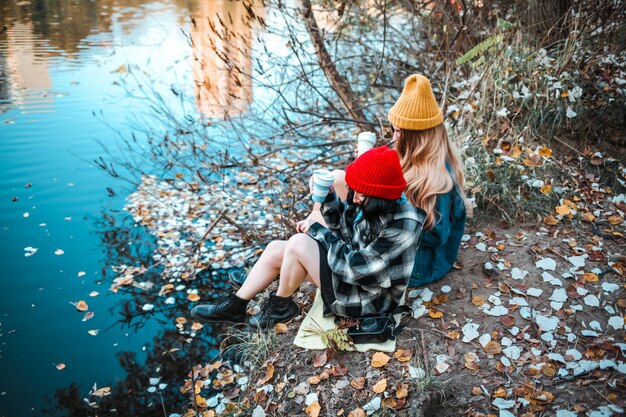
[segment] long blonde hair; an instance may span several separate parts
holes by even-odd
[[[463,164],[456,146],[449,140],[445,126],[442,123],[432,128],[424,130],[410,130],[400,129],[400,136],[395,144],[395,148],[400,158],[401,165],[407,184],[405,191],[406,197],[411,204],[422,209],[427,213],[424,228],[429,231],[434,227],[436,221],[435,205],[437,196],[451,191],[456,183],[467,210],[471,209],[465,196],[465,178],[463,170]],[[447,172],[446,163],[450,166],[452,176]]]

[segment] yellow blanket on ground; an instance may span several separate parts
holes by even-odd
[[[335,316],[323,317],[323,303],[320,291],[318,288],[316,294],[313,304],[303,320],[294,341],[294,345],[311,350],[323,350],[327,348],[318,334],[312,334],[304,329],[315,329],[319,326],[324,330],[332,330],[335,326],[334,320]],[[377,343],[355,344],[355,350],[361,352],[371,350],[387,352],[394,352],[396,347],[396,340],[388,340],[383,343]],[[395,315],[396,323],[399,323],[402,314]]]

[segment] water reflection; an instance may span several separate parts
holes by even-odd
[[[223,0],[197,2],[192,9],[192,23],[190,35],[192,45],[195,101],[198,109],[204,116],[220,118],[246,112],[252,100],[252,83],[250,78],[252,63],[252,46],[254,31],[259,29],[259,18],[264,12],[264,7],[258,2]]]

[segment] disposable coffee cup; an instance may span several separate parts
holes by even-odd
[[[367,151],[373,148],[376,142],[376,135],[372,132],[360,132],[357,137],[357,155],[360,156]]]
[[[325,200],[334,181],[334,177],[330,171],[323,169],[319,169],[314,171],[313,180],[313,192],[312,197],[313,201],[321,203]]]

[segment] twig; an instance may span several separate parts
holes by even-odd
[[[424,333],[423,329],[420,329],[420,338],[421,348],[422,358],[424,365],[425,369],[430,369],[430,367],[427,350],[426,349]]]

